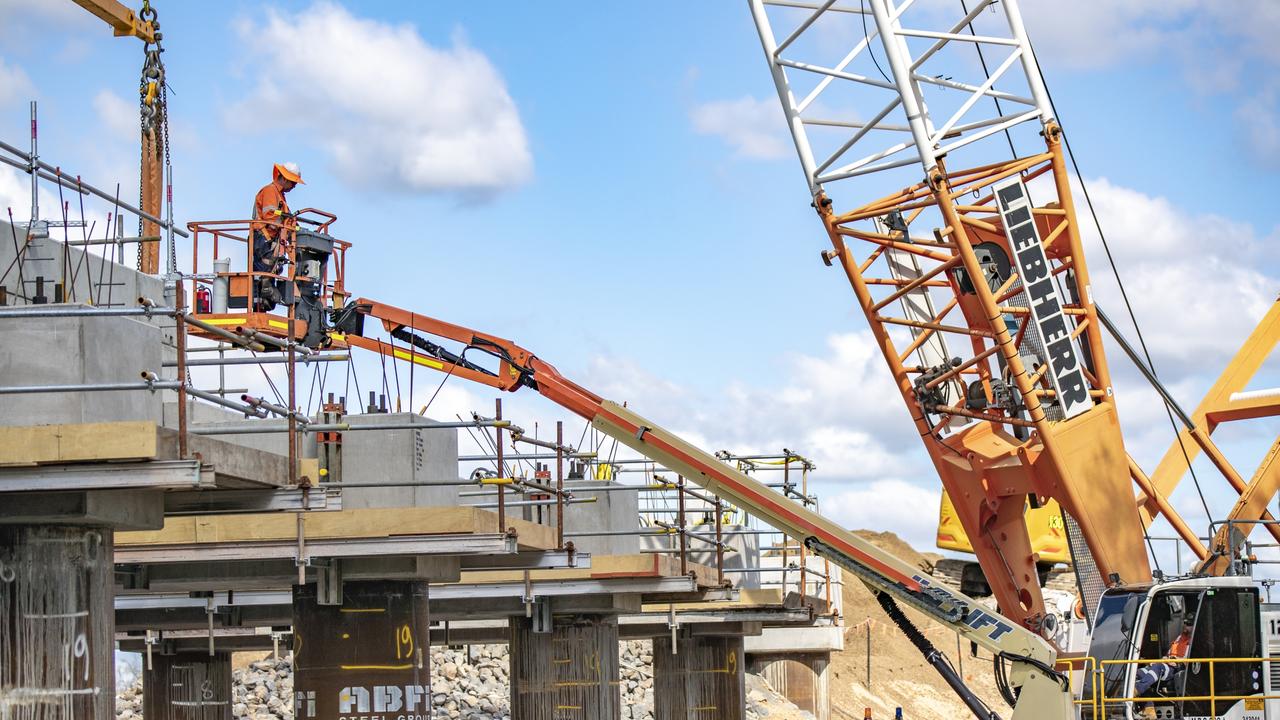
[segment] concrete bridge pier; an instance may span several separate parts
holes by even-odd
[[[149,720],[230,720],[232,716],[232,665],[230,652],[218,651],[211,655],[206,651],[186,651],[170,654],[151,653],[151,668],[144,668],[143,691],[143,717]]]
[[[833,653],[844,650],[844,628],[833,625],[811,627],[785,628],[778,627],[767,628],[758,636],[745,638],[745,645],[749,671],[764,677],[772,688],[802,709],[811,712],[817,720],[829,720],[831,716],[829,664]]]
[[[748,657],[751,672],[763,676],[772,688],[803,710],[811,712],[817,720],[827,720],[831,717],[828,668],[831,655],[829,651],[810,652],[779,652],[768,654],[753,654]]]
[[[620,711],[618,627],[616,615],[569,615],[546,618],[551,627],[535,622],[534,618],[516,617],[510,621],[511,634],[510,651],[511,716],[515,720],[619,720]]]
[[[392,717],[407,720],[429,720],[431,716],[431,695],[429,669],[428,581],[421,580],[346,581],[341,588],[340,604],[321,604],[322,597],[315,584],[294,587],[293,629],[294,635],[294,717],[298,720],[336,720],[340,717]]]
[[[711,636],[696,634],[687,626],[679,631],[674,646],[670,636],[656,637],[653,642],[655,720],[745,720],[744,640],[741,636]]]
[[[112,529],[92,526],[0,525],[0,689],[0,717],[19,719],[32,718],[52,720],[114,717],[114,639]]]

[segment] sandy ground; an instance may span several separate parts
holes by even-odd
[[[833,655],[830,670],[830,692],[834,718],[862,720],[865,708],[871,707],[874,719],[893,719],[895,708],[902,707],[904,720],[950,720],[972,716],[936,672],[888,619],[869,591],[860,583],[853,581],[844,585],[845,651]],[[978,658],[971,656],[969,644],[963,641],[957,647],[957,634],[944,626],[911,609],[906,609],[908,616],[962,673],[969,686],[998,714],[1008,716],[1008,707],[1000,698],[993,679],[991,655],[983,650]],[[910,562],[927,569],[940,556],[919,553],[893,534],[856,530],[858,535]],[[868,627],[871,651],[869,684],[867,670]]]

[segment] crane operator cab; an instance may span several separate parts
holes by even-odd
[[[191,316],[202,324],[191,327],[190,334],[214,340],[228,340],[219,330],[259,341],[268,348],[279,350],[292,321],[294,341],[308,348],[345,347],[340,334],[332,332],[332,310],[343,307],[348,297],[344,289],[345,253],[351,244],[332,236],[331,226],[337,219],[336,215],[307,207],[278,222],[279,253],[265,270],[255,269],[251,220],[225,220],[194,222],[187,224],[192,236],[192,285],[187,296],[193,299]],[[209,262],[212,272],[201,274],[201,263]]]
[[[1264,619],[1276,623],[1260,601],[1258,588],[1249,577],[1202,577],[1143,586],[1117,586],[1105,591],[1100,600],[1081,687],[1081,717],[1087,720],[1205,719],[1258,720],[1280,717],[1280,702],[1266,699],[1274,693],[1263,643]]]

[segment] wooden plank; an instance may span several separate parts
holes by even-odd
[[[304,514],[304,531],[307,538],[376,538],[406,535],[487,534],[499,532],[496,513],[476,508],[448,506],[442,507],[388,508],[367,508]],[[296,538],[296,516],[291,513],[257,513],[253,514],[195,516],[166,519],[165,529],[157,531],[127,532],[116,533],[116,544],[123,546],[265,541]],[[521,520],[508,519],[507,524],[518,532],[518,545],[525,549],[551,549],[555,542],[554,529]]]
[[[139,460],[156,458],[157,451],[157,428],[155,422],[141,421],[90,423],[0,427],[0,465],[27,465],[51,463]]]

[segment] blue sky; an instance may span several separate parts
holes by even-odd
[[[887,372],[867,346],[864,323],[842,278],[817,260],[825,241],[790,146],[745,2],[658,3],[156,3],[164,30],[174,132],[176,214],[181,221],[243,216],[274,161],[298,161],[308,182],[289,201],[338,213],[337,234],[354,243],[347,285],[358,293],[515,339],[567,373],[716,449],[777,450],[784,444],[816,457],[832,512],[851,525],[895,529],[927,545],[933,520],[918,505],[936,502],[936,481],[899,400],[884,394]],[[1184,403],[1191,406],[1280,287],[1274,250],[1280,53],[1268,41],[1280,27],[1280,12],[1266,5],[1233,15],[1223,2],[1082,2],[1067,15],[1052,3],[1026,2],[1027,26],[1083,172],[1092,189],[1157,361]],[[136,187],[135,124],[139,43],[119,38],[73,4],[0,2],[0,139],[25,146],[28,99],[40,101],[43,155],[104,186]],[[1132,451],[1150,465],[1171,437],[1149,397],[1136,388],[1125,410]],[[490,394],[451,384],[432,414],[490,408]],[[15,177],[0,177],[0,199],[25,220],[23,185]],[[1246,474],[1269,438],[1270,427],[1237,441]],[[526,397],[512,409],[544,425],[564,414]],[[1188,299],[1200,309],[1178,320],[1164,316],[1173,299]],[[1222,320],[1213,313],[1238,306],[1243,319]],[[1106,266],[1093,254],[1095,276]]]

